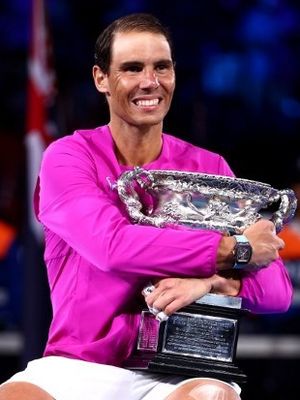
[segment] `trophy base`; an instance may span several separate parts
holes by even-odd
[[[208,377],[222,380],[228,382],[235,382],[239,384],[243,384],[247,382],[247,376],[235,365],[229,362],[219,362],[214,360],[213,363],[207,360],[197,360],[193,357],[192,361],[189,357],[174,355],[170,356],[166,354],[157,354],[143,353],[145,354],[134,355],[128,360],[124,366],[129,369],[136,370],[146,371],[154,373],[161,373],[166,374],[181,375],[189,377]]]
[[[247,379],[246,375],[234,364],[235,359],[240,316],[245,312],[241,308],[241,298],[212,294],[207,294],[192,304],[183,308],[169,317],[167,321],[159,323],[153,314],[146,310],[142,311],[137,347],[134,353],[124,364],[125,368],[193,377],[209,377],[223,380],[229,382],[245,383]]]

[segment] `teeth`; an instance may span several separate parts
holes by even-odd
[[[138,106],[148,107],[146,106],[153,106],[158,105],[159,101],[159,99],[152,99],[150,100],[137,100],[136,103]]]

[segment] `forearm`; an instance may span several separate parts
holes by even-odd
[[[45,213],[40,215],[42,222],[66,242],[83,257],[102,270],[114,272],[120,274],[125,273],[148,277],[165,277],[174,275],[184,277],[211,276],[215,271],[215,249],[219,238],[208,232],[198,233],[190,231],[184,232],[173,229],[162,229],[129,224],[127,220],[118,217],[116,224],[111,215],[105,219],[102,214],[98,220],[94,217],[87,216],[87,221],[81,221],[71,214],[63,221],[57,225],[53,219],[53,212],[50,216]],[[98,230],[97,226],[103,227]],[[59,217],[54,216],[54,220]]]
[[[145,300],[149,308],[154,312],[158,313],[161,311],[168,316],[180,309],[194,302],[208,293],[213,293],[234,296],[236,296],[240,288],[240,278],[231,274],[228,277],[215,274],[213,276],[205,278],[167,278],[158,280],[154,282],[154,286],[148,288],[142,292],[145,297]]]
[[[288,275],[281,261],[277,260],[268,267],[253,272],[237,271],[230,270],[218,273],[206,278],[167,278],[156,281],[152,293],[146,296],[146,301],[148,305],[162,311],[168,316],[187,305],[192,303],[203,296],[208,293],[212,293],[231,296],[240,296],[243,301],[243,307],[255,313],[268,313],[283,312],[287,310],[291,303],[292,289]]]

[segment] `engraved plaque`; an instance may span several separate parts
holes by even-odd
[[[237,320],[228,318],[214,317],[205,315],[186,313],[182,312],[171,315],[165,324],[163,336],[162,352],[168,354],[177,354],[221,361],[232,361],[233,359]]]

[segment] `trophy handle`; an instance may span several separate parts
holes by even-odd
[[[148,187],[153,183],[154,179],[152,175],[147,171],[139,167],[135,167],[133,170],[123,173],[121,177],[117,180],[117,188],[119,196],[123,202],[126,206],[129,215],[134,222],[140,224],[152,225],[158,227],[163,227],[167,224],[176,222],[172,217],[151,216],[144,215],[142,211],[143,206],[141,202],[138,194],[134,187],[135,182],[139,184],[140,187],[144,189]]]
[[[273,213],[270,219],[274,224],[277,234],[283,227],[283,226],[291,220],[294,214],[297,207],[297,200],[293,191],[293,190],[287,189],[278,191],[278,195],[276,201],[280,201],[279,207],[277,211]]]

